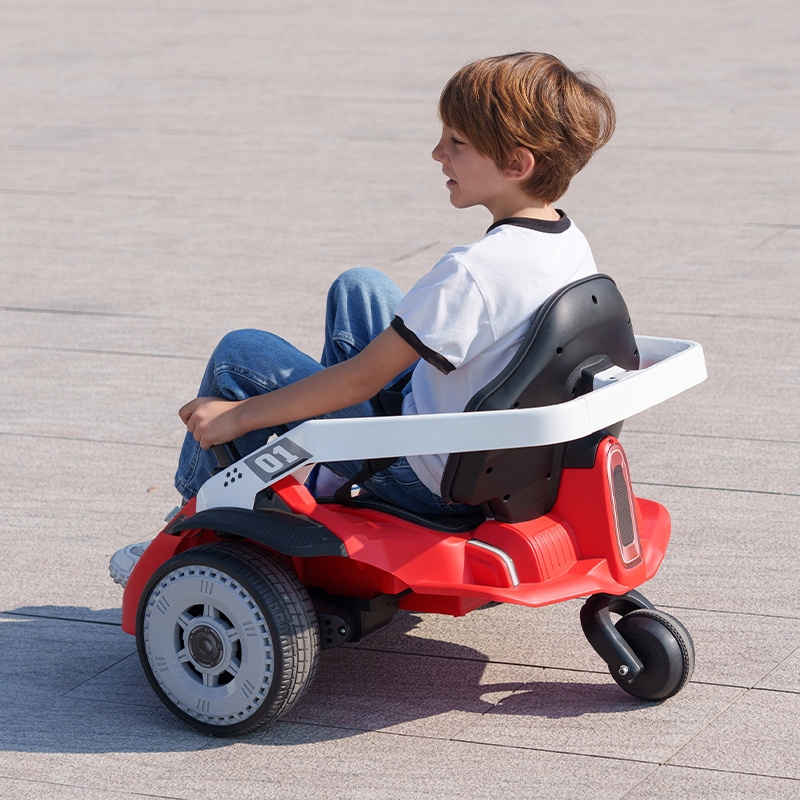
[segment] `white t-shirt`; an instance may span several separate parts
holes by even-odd
[[[462,411],[471,397],[501,372],[518,348],[538,307],[563,285],[598,272],[586,238],[562,211],[560,221],[550,221],[516,218],[496,222],[479,242],[451,249],[398,303],[391,326],[422,356],[413,373],[410,393],[404,398],[403,414],[424,414]],[[438,495],[447,454],[408,457],[409,464],[425,486]]]

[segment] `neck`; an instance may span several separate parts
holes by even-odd
[[[551,203],[532,199],[528,199],[525,204],[509,204],[502,208],[493,209],[489,209],[493,215],[493,222],[513,217],[517,217],[544,220],[557,221],[561,217]]]

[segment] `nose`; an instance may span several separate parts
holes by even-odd
[[[444,145],[444,137],[442,137],[437,144],[433,149],[431,155],[434,160],[440,163],[444,163],[446,156]]]

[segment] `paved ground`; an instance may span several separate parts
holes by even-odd
[[[800,162],[796,1],[549,4],[470,0],[192,2],[188,0],[4,0],[0,13],[0,329],[0,509],[0,798],[344,798],[787,798],[800,796],[800,593],[798,586],[800,327]],[[341,268],[365,264],[384,269],[406,288],[450,245],[477,239],[488,222],[485,213],[450,209],[438,167],[428,157],[437,135],[435,102],[445,78],[472,57],[519,49],[545,50],[602,73],[618,105],[619,132],[561,202],[592,241],[598,262],[624,289],[638,332],[697,339],[706,347],[710,378],[702,387],[629,422],[624,437],[639,493],[667,504],[675,532],[665,564],[645,592],[692,630],[698,654],[694,680],[678,697],[655,707],[637,702],[618,691],[580,634],[577,602],[535,611],[504,605],[457,619],[407,615],[360,646],[326,652],[316,688],[290,718],[249,739],[217,742],[184,729],[157,701],[138,666],[133,639],[118,629],[121,591],[107,579],[106,562],[115,548],[150,536],[176,500],[170,481],[182,432],[175,410],[195,392],[206,356],[230,327],[266,326],[317,353],[325,288]]]

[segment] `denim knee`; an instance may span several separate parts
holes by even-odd
[[[237,362],[241,356],[250,348],[250,342],[260,333],[264,333],[253,329],[239,329],[231,331],[224,335],[217,345],[212,354],[211,360],[216,362],[221,361],[230,361]]]
[[[337,277],[332,283],[328,294],[329,298],[341,292],[362,291],[370,286],[387,280],[386,276],[378,270],[368,267],[355,267],[346,270]]]
[[[272,362],[275,354],[282,353],[289,343],[278,336],[269,332],[256,329],[239,329],[227,333],[220,341],[213,352],[209,363],[215,366],[223,365],[244,368],[254,368],[254,366]]]

